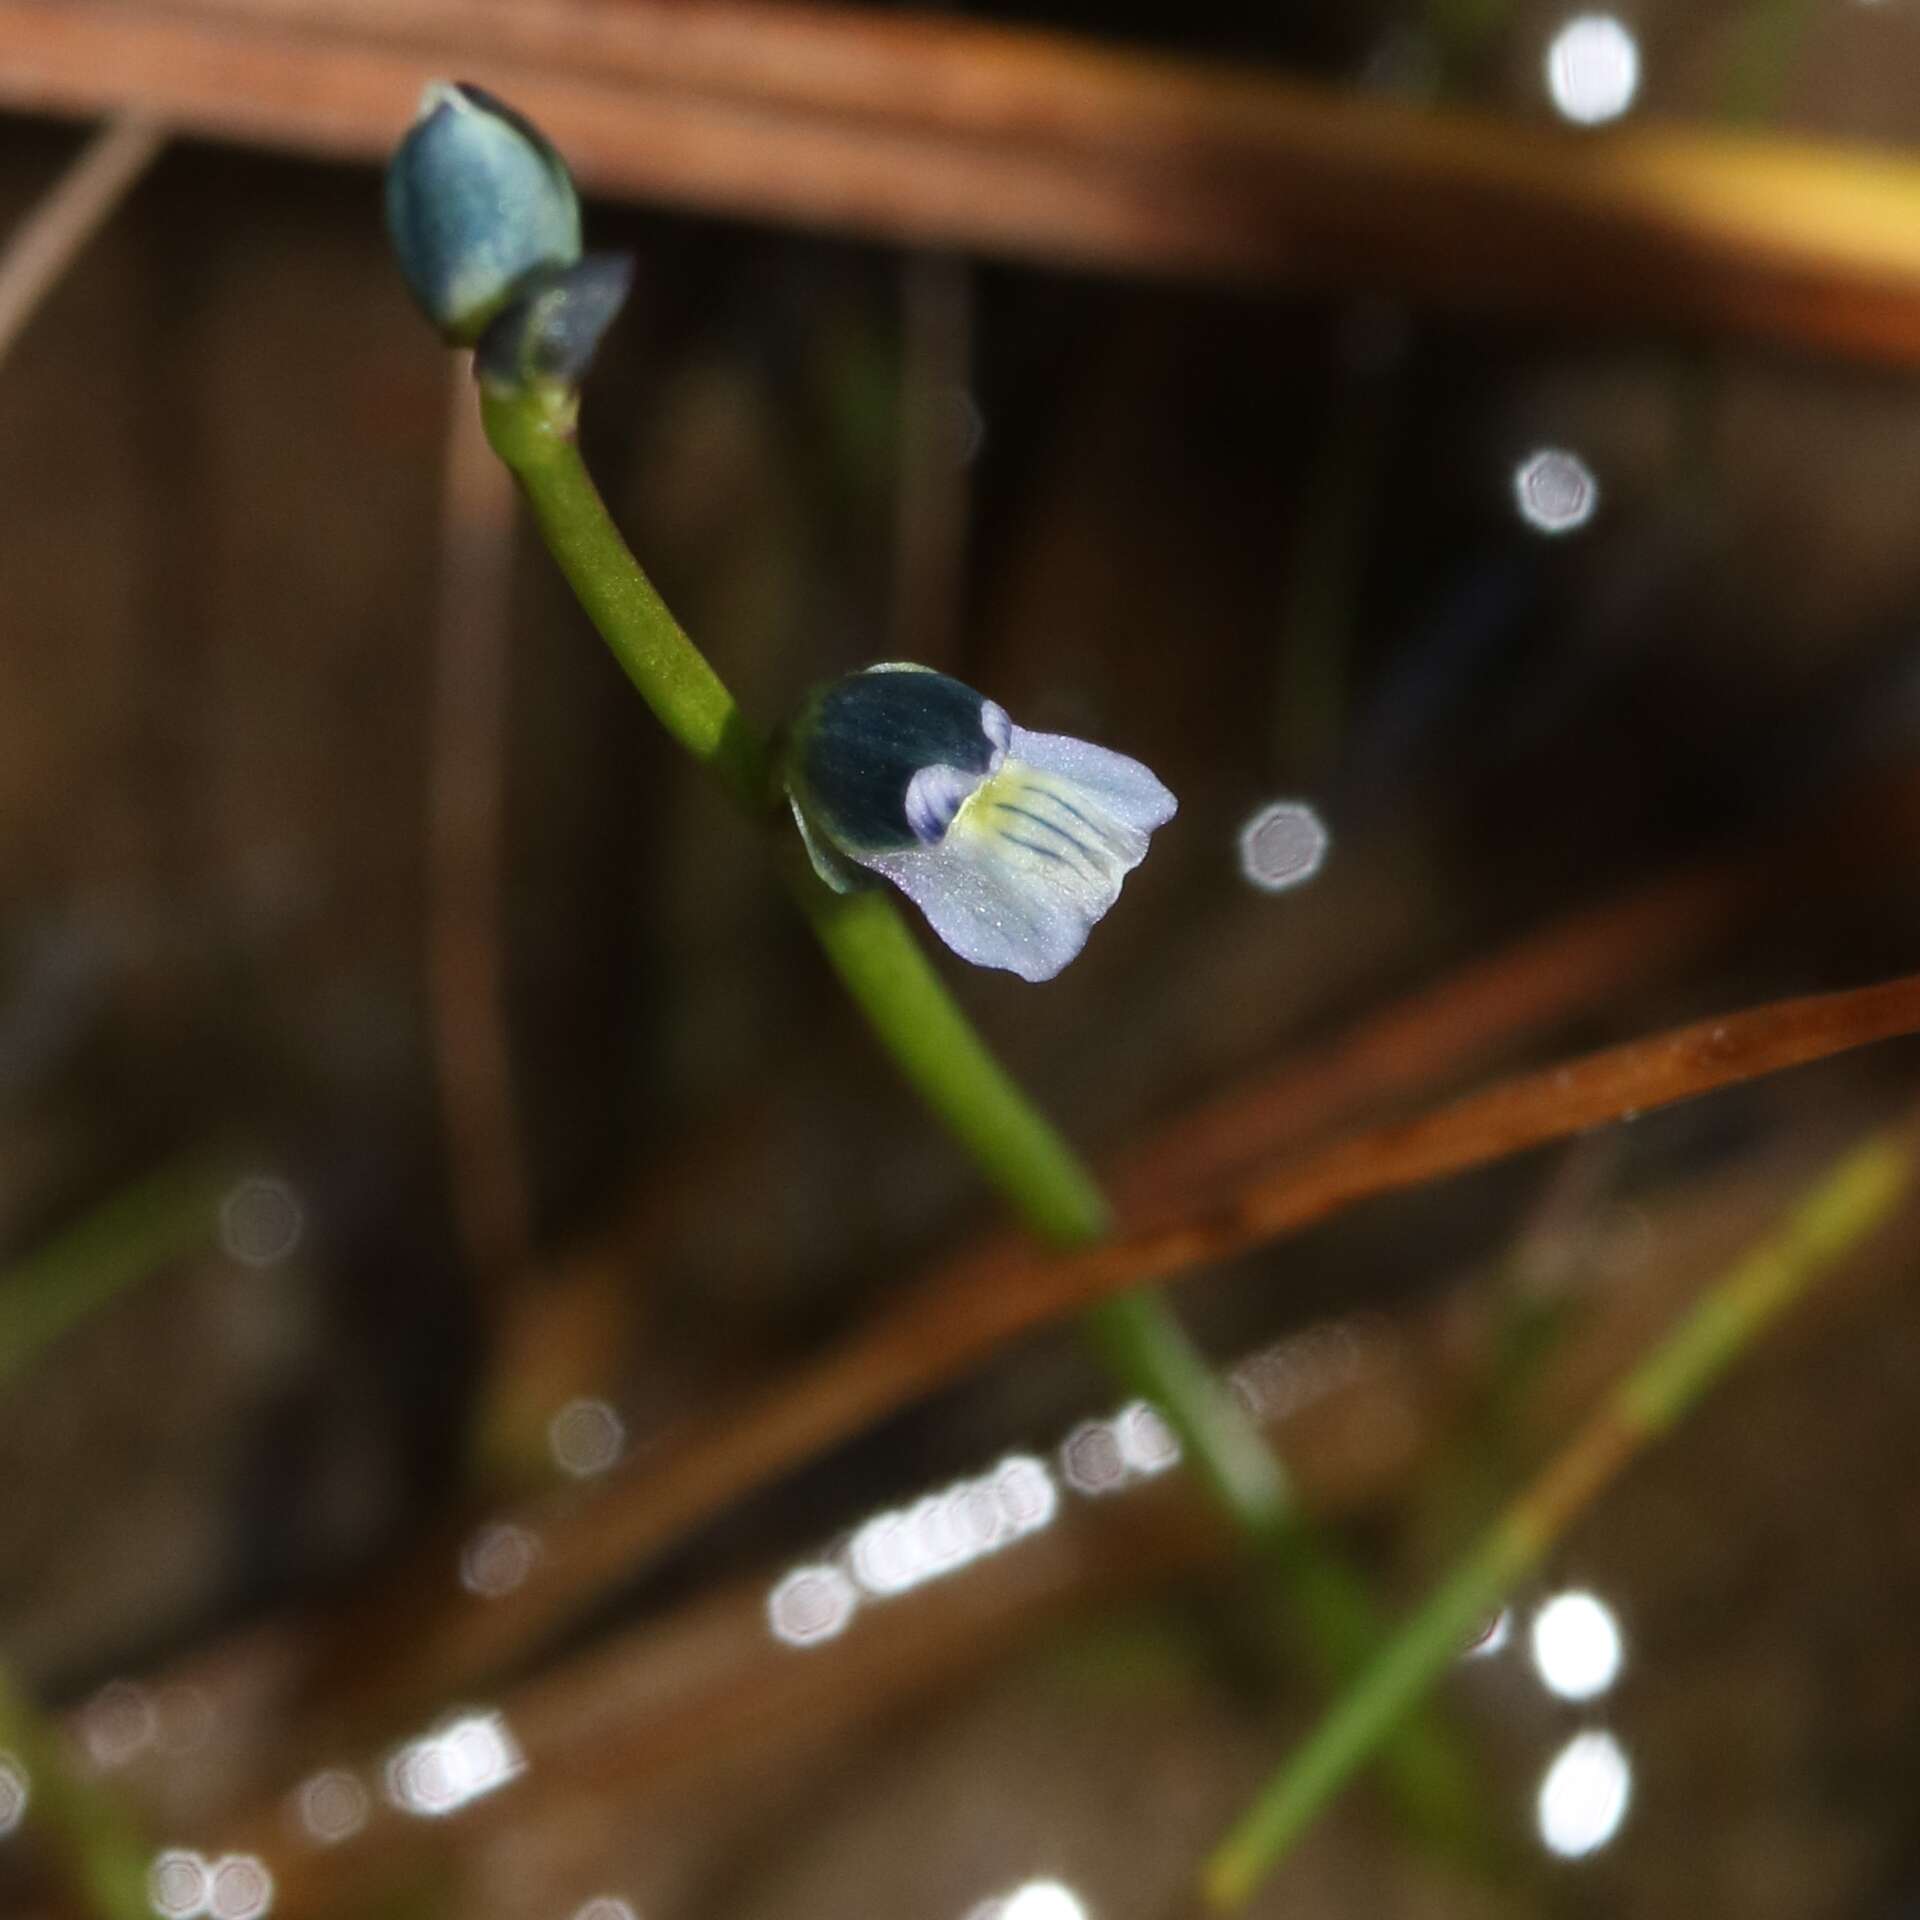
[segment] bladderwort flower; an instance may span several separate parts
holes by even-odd
[[[451,343],[472,346],[492,320],[537,272],[574,267],[582,253],[581,212],[575,188],[563,161],[538,130],[507,104],[472,84],[436,82],[425,88],[417,118],[394,154],[386,178],[386,218],[393,247],[410,288],[423,310]]]
[[[1177,800],[1147,768],[1126,756],[1072,737],[1024,730],[999,705],[953,678],[911,663],[881,663],[816,690],[789,732],[784,768],[789,799],[815,869],[830,887],[845,893],[878,873],[915,901],[940,939],[964,960],[1038,981],[1053,978],[1074,958],[1146,853],[1151,833],[1174,816]]]

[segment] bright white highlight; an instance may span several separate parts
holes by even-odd
[[[1031,1881],[1007,1897],[1001,1909],[1001,1920],[1087,1920],[1087,1909],[1075,1893],[1058,1881]]]
[[[577,1910],[572,1920],[639,1920],[636,1910],[626,1899],[610,1896],[602,1896],[590,1900]]]
[[[767,1599],[769,1627],[777,1639],[797,1647],[811,1646],[839,1636],[858,1610],[859,1595],[853,1583],[839,1567],[829,1564],[797,1567],[777,1584]]]
[[[879,1513],[857,1531],[847,1552],[854,1581],[871,1597],[890,1597],[961,1568],[1048,1524],[1057,1510],[1058,1492],[1040,1464],[1017,1455],[988,1475],[923,1498],[911,1508]]]
[[[555,1414],[548,1427],[549,1446],[556,1464],[573,1478],[586,1478],[606,1472],[618,1462],[625,1448],[625,1427],[617,1412],[605,1401],[576,1398]]]
[[[148,1873],[148,1898],[154,1913],[163,1920],[196,1920],[208,1914],[211,1890],[209,1865],[200,1853],[184,1849],[168,1849],[155,1856]]]
[[[1159,1410],[1144,1402],[1133,1402],[1108,1420],[1091,1420],[1074,1429],[1060,1447],[1061,1475],[1078,1494],[1096,1497],[1121,1490],[1139,1480],[1163,1473],[1181,1459],[1181,1445]]]
[[[1617,16],[1588,13],[1569,20],[1553,38],[1545,58],[1545,80],[1555,108],[1564,118],[1582,125],[1597,125],[1616,119],[1627,111],[1637,95],[1640,81],[1640,53],[1636,37]]]
[[[1539,1790],[1536,1811],[1540,1838],[1550,1851],[1565,1858],[1579,1858],[1600,1850],[1615,1836],[1630,1806],[1633,1770],[1624,1751],[1610,1733],[1595,1731],[1577,1736],[1565,1746],[1549,1768]]]
[[[1521,517],[1537,531],[1551,535],[1567,534],[1588,524],[1598,507],[1599,489],[1592,472],[1577,455],[1567,450],[1548,448],[1534,452],[1517,466],[1512,479],[1515,502]]]
[[[1559,1594],[1540,1607],[1532,1621],[1530,1640],[1532,1659],[1545,1687],[1564,1699],[1579,1701],[1595,1698],[1609,1689],[1619,1676],[1624,1656],[1622,1637],[1615,1615],[1597,1596],[1581,1590]]]
[[[1239,862],[1244,879],[1254,888],[1266,892],[1281,892],[1308,882],[1321,870],[1330,846],[1330,833],[1314,808],[1301,801],[1277,801],[1261,807],[1243,824],[1238,837]]]
[[[274,1879],[262,1860],[248,1853],[222,1856],[211,1866],[208,1877],[209,1895],[207,1909],[209,1920],[263,1920],[273,1909]]]
[[[839,1562],[808,1564],[792,1569],[770,1592],[767,1605],[770,1631],[788,1645],[808,1648],[839,1636],[865,1600],[891,1598],[996,1553],[1050,1524],[1058,1511],[1059,1491],[1043,1463],[1029,1456],[1014,1455],[1004,1460],[990,1473],[923,1498],[910,1507],[878,1513],[857,1528]],[[1158,1442],[1149,1430],[1132,1436],[1143,1458],[1151,1458]]]
[[[1042,1463],[1026,1453],[1011,1453],[990,1473],[872,1517],[856,1530],[841,1560],[794,1567],[766,1597],[766,1625],[788,1647],[813,1647],[841,1636],[866,1599],[890,1599],[999,1551],[1050,1524],[1060,1509],[1060,1490]],[[1139,1430],[1130,1439],[1142,1459],[1152,1459],[1162,1444],[1152,1430]]]
[[[335,1845],[353,1837],[364,1827],[370,1811],[370,1795],[355,1774],[343,1768],[331,1768],[312,1775],[296,1791],[295,1802],[300,1827],[309,1838],[322,1845]]]
[[[441,1818],[509,1783],[526,1770],[526,1759],[503,1716],[497,1712],[469,1714],[396,1750],[386,1765],[387,1798],[399,1811],[421,1817]]]
[[[31,1798],[29,1777],[23,1765],[12,1754],[0,1753],[0,1840],[17,1830],[25,1816]]]

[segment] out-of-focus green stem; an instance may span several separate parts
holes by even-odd
[[[948,992],[891,898],[878,890],[838,896],[798,867],[792,887],[832,966],[907,1080],[1029,1226],[1057,1246],[1083,1245],[1103,1237],[1111,1226],[1106,1198],[1080,1159],[1001,1068]],[[764,817],[773,803],[768,749],[651,586],[605,508],[575,445],[578,396],[559,388],[483,386],[481,404],[489,440],[516,477],[553,553],[597,628],[655,714],[752,816]],[[1300,1527],[1283,1472],[1252,1421],[1219,1384],[1163,1300],[1144,1292],[1104,1302],[1084,1316],[1083,1332],[1124,1388],[1163,1410],[1203,1483],[1247,1538],[1282,1564],[1297,1631],[1319,1651],[1329,1675],[1345,1674],[1372,1648],[1374,1630],[1362,1586]],[[1421,1744],[1412,1729],[1387,1757],[1391,1785],[1422,1833],[1438,1838],[1464,1800],[1465,1767],[1437,1739]]]
[[[205,1243],[210,1237],[220,1196],[232,1179],[232,1167],[216,1156],[206,1155],[169,1164],[116,1194],[46,1246],[0,1274],[0,1390],[25,1371],[51,1342],[166,1263]]]
[[[1285,1636],[1314,1679],[1331,1690],[1352,1679],[1379,1648],[1385,1627],[1366,1584],[1320,1537],[1297,1503],[1284,1468],[1255,1425],[1199,1354],[1161,1294],[1145,1289],[1109,1298],[1084,1314],[1081,1331],[1125,1388],[1162,1410],[1218,1506],[1232,1517],[1273,1582]],[[1403,1819],[1431,1852],[1479,1866],[1490,1852],[1470,1769],[1436,1718],[1414,1714],[1399,1727],[1381,1755],[1382,1776]]]
[[[1082,1244],[1107,1232],[1110,1216],[1099,1187],[1073,1152],[995,1060],[948,992],[889,897],[877,890],[839,896],[797,866],[791,886],[831,964],[905,1077],[1032,1227],[1058,1245]],[[747,813],[762,818],[773,803],[768,750],[713,669],[675,621],[609,516],[575,444],[577,396],[557,388],[502,389],[483,385],[481,405],[490,442],[518,480],[544,537],[588,614],[637,689],[672,736],[712,772]]]
[[[1786,98],[1795,58],[1805,37],[1810,11],[1805,0],[1749,0],[1736,26],[1731,54],[1722,84],[1722,114],[1731,124],[1757,126],[1776,119]]]
[[[1241,1906],[1332,1798],[1455,1660],[1491,1611],[1542,1561],[1570,1524],[1639,1451],[1682,1418],[1729,1365],[1788,1307],[1888,1216],[1913,1181],[1912,1143],[1904,1137],[1876,1137],[1850,1153],[1807,1193],[1776,1234],[1735,1266],[1615,1389],[1573,1440],[1478,1542],[1300,1747],[1208,1861],[1203,1881],[1210,1905],[1227,1911]]]
[[[766,810],[770,797],[767,751],[720,678],[678,624],[614,525],[577,449],[578,393],[541,383],[510,389],[481,384],[484,429],[496,453],[515,475],[550,551],[585,609],[628,677],[669,734],[723,783],[742,806],[756,814]]]
[[[18,1767],[28,1786],[22,1836],[42,1835],[96,1920],[153,1920],[147,1896],[147,1852],[135,1823],[112,1796],[70,1772],[58,1733],[18,1688],[10,1672],[0,1666],[0,1756]]]
[[[1263,1545],[1289,1533],[1296,1523],[1296,1509],[1286,1472],[1254,1425],[1193,1346],[1162,1296],[1145,1289],[1117,1295],[1089,1311],[1085,1319],[1090,1341],[1112,1373],[1148,1401],[1166,1411],[1196,1469],[1221,1507],[1234,1515],[1254,1542]]]
[[[1111,1219],[1102,1191],[1078,1157],[1007,1075],[947,991],[891,899],[877,890],[837,895],[795,864],[793,890],[834,970],[899,1069],[1028,1224],[1054,1244],[1072,1246],[1101,1238]]]

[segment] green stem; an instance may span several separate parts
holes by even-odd
[[[212,1155],[172,1163],[114,1195],[62,1235],[0,1275],[0,1390],[24,1373],[50,1343],[164,1265],[208,1241],[219,1199],[232,1177],[231,1167]]]
[[[1062,1248],[1092,1243],[1110,1231],[1111,1211],[1093,1175],[999,1065],[948,992],[890,896],[879,891],[836,895],[795,862],[792,887],[832,967],[907,1080],[1031,1229]],[[656,715],[754,818],[766,815],[771,801],[768,749],[656,593],[610,518],[574,444],[578,396],[553,388],[506,389],[482,385],[482,409],[489,440],[519,481],[544,536],[590,617]],[[1149,1292],[1106,1300],[1083,1316],[1083,1332],[1125,1389],[1163,1409],[1206,1488],[1244,1534],[1286,1572],[1286,1598],[1301,1637],[1316,1646],[1329,1673],[1344,1675],[1372,1648],[1374,1629],[1363,1588],[1301,1528],[1284,1474],[1254,1423],[1221,1387],[1163,1300]],[[1466,1769],[1443,1744],[1409,1732],[1389,1756],[1389,1779],[1411,1819],[1430,1837],[1458,1827]]]
[[[26,1780],[28,1797],[23,1834],[42,1832],[62,1862],[78,1894],[98,1920],[153,1920],[146,1887],[148,1855],[136,1825],[112,1796],[70,1772],[58,1732],[18,1688],[9,1671],[0,1666],[0,1756],[18,1768]]]
[[[875,890],[837,895],[796,864],[794,890],[832,967],[901,1072],[1029,1225],[1056,1245],[1073,1246],[1099,1239],[1110,1229],[1110,1211],[1097,1183],[1072,1149],[1021,1093],[948,993],[890,897]]]
[[[484,428],[495,451],[517,478],[546,543],[584,608],[630,680],[670,735],[720,779],[746,811],[760,815],[770,803],[769,762],[764,744],[745,720],[728,689],[672,616],[614,525],[579,454],[576,437],[578,393],[545,384],[505,390],[481,383]]]
[[[1217,1505],[1233,1518],[1273,1581],[1283,1628],[1304,1666],[1328,1689],[1352,1680],[1381,1645],[1386,1629],[1364,1581],[1326,1545],[1298,1505],[1286,1471],[1254,1424],[1199,1355],[1161,1294],[1145,1289],[1109,1298],[1082,1315],[1083,1335],[1127,1390],[1163,1411]],[[1492,1854],[1468,1765],[1435,1717],[1417,1714],[1400,1726],[1380,1757],[1385,1784],[1407,1825],[1432,1852],[1479,1868]]]
[[[1321,1722],[1216,1850],[1204,1872],[1204,1893],[1215,1909],[1237,1909],[1356,1771],[1451,1665],[1485,1619],[1541,1563],[1574,1519],[1648,1443],[1675,1425],[1737,1357],[1810,1286],[1888,1217],[1912,1181],[1912,1148],[1904,1138],[1876,1137],[1853,1151],[1815,1185],[1774,1236],[1726,1274],[1652,1353],[1628,1374],[1571,1442],[1473,1546],[1458,1566]]]

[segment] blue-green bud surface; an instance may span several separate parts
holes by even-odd
[[[418,117],[393,156],[386,177],[386,213],[390,237],[407,284],[426,313],[452,342],[471,346],[528,275],[542,268],[568,268],[582,255],[579,200],[563,162],[537,129],[507,105],[472,84],[433,83],[424,93]]]

